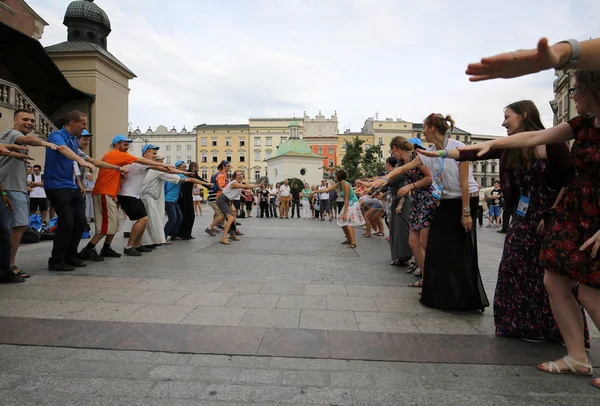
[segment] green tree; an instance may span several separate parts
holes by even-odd
[[[374,145],[367,150],[364,154],[362,161],[362,167],[365,175],[371,175],[376,176],[385,170],[384,163],[380,160],[379,156],[381,153],[381,145]]]
[[[362,152],[362,144],[366,141],[360,140],[357,135],[352,141],[353,142],[347,141],[345,143],[345,155],[342,160],[341,165],[343,169],[347,172],[348,181],[353,182],[357,179],[360,179],[363,175],[361,170]]]

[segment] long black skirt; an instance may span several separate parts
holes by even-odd
[[[436,211],[430,228],[425,260],[425,269],[421,302],[426,306],[443,310],[464,311],[483,310],[489,303],[482,282],[478,266],[477,240],[476,229],[476,218],[478,207],[478,197],[470,198],[471,215],[473,222],[471,233],[466,233],[461,223],[462,209],[462,199],[444,199]]]

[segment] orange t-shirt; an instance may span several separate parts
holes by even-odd
[[[116,198],[118,192],[121,184],[121,172],[116,170],[100,168],[98,176],[94,187],[92,191],[92,195],[107,195]],[[113,149],[103,156],[102,161],[118,166],[124,166],[136,162],[138,158],[128,153]]]

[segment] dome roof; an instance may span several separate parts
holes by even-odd
[[[110,33],[111,27],[110,20],[105,12],[100,7],[93,3],[94,0],[77,0],[70,3],[66,11],[63,24],[67,25],[68,20],[74,18],[78,18],[90,20],[105,26]]]
[[[312,151],[310,146],[304,141],[300,139],[296,138],[290,138],[279,145],[276,156],[282,156],[289,153],[308,155],[312,155]]]
[[[293,120],[288,126],[288,128],[293,127],[300,127],[299,123],[295,120]]]

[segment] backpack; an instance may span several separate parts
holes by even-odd
[[[32,172],[32,174],[30,174],[30,180],[31,182],[35,182],[35,176]],[[39,175],[41,176],[41,180],[43,183],[44,179],[44,175],[43,174]]]
[[[41,237],[41,233],[33,227],[28,227],[25,231],[21,239],[21,243],[25,244],[32,243],[37,243],[40,241]]]
[[[210,182],[213,186],[212,185],[211,189],[215,193],[219,191],[219,187],[217,183],[216,179],[219,173],[218,171],[217,173],[211,176]]]

